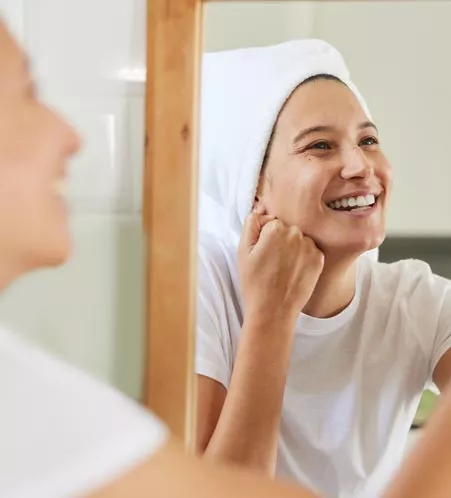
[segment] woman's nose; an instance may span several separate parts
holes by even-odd
[[[348,180],[354,178],[365,178],[372,172],[373,168],[371,161],[367,158],[365,154],[360,147],[356,146],[351,148],[343,159],[343,166],[341,170],[341,178]]]

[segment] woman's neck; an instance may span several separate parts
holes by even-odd
[[[318,318],[329,318],[338,314],[346,308],[351,302],[355,294],[355,282],[357,262],[355,258],[345,261],[330,261],[326,258],[324,268],[313,293],[309,301],[302,311],[307,315]]]

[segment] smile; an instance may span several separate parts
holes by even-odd
[[[327,203],[327,206],[331,209],[335,211],[357,212],[362,211],[367,211],[373,208],[376,204],[379,196],[372,194],[367,194],[354,197],[347,197],[343,198],[333,201]]]

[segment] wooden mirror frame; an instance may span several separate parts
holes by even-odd
[[[147,0],[147,66],[145,136],[144,193],[143,217],[146,248],[146,349],[144,403],[164,421],[175,436],[184,441],[187,448],[192,449],[195,431],[195,381],[194,368],[197,219],[197,148],[198,134],[197,123],[200,62],[202,47],[202,0]]]

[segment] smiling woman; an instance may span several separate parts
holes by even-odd
[[[368,116],[353,92],[336,78],[325,78],[322,74],[302,82],[291,95],[279,114],[267,158],[263,168],[265,181],[261,181],[257,193],[256,204],[275,216],[287,225],[298,227],[301,232],[311,237],[326,256],[337,255],[342,252],[359,254],[379,246],[384,238],[387,203],[391,187],[391,166],[381,150],[375,126],[368,120]],[[333,214],[327,208],[332,201],[337,214]],[[374,206],[368,210],[368,203]],[[291,142],[293,134],[296,138]]]
[[[70,240],[67,223],[68,211],[66,203],[60,192],[61,179],[67,175],[66,160],[76,153],[79,147],[79,137],[65,121],[36,100],[33,81],[28,68],[28,61],[2,26],[0,41],[3,55],[0,59],[0,72],[2,76],[2,90],[0,94],[0,104],[2,108],[0,128],[3,159],[0,164],[0,169],[4,175],[0,184],[0,223],[2,227],[1,247],[0,288],[22,273],[44,265],[59,264],[67,258],[70,249]]]

